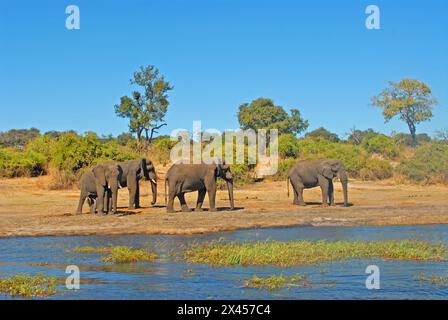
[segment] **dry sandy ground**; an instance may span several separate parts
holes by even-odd
[[[166,213],[164,205],[164,191],[163,180],[159,181],[158,206],[150,207],[150,190],[148,182],[143,182],[141,204],[145,207],[131,212],[124,207],[127,203],[127,189],[121,190],[119,196],[119,214],[106,216],[88,214],[88,205],[84,206],[84,214],[75,216],[71,214],[76,210],[79,194],[78,190],[52,191],[44,189],[47,177],[0,180],[0,237],[57,235],[118,234],[149,233],[154,234],[190,234],[260,227],[276,227],[296,225],[330,226],[391,225],[448,223],[448,186],[424,186],[395,185],[385,182],[380,183],[351,181],[349,187],[350,207],[337,207],[323,208],[320,204],[320,188],[305,190],[305,200],[310,204],[306,207],[292,206],[292,199],[287,197],[285,182],[263,182],[234,188],[236,211],[228,211],[228,198],[226,190],[219,191],[217,198],[218,212],[185,212]],[[190,207],[194,207],[197,193],[190,193],[187,198]],[[341,201],[342,197],[340,184],[336,183],[336,201]],[[208,208],[208,203],[204,202],[204,208]]]

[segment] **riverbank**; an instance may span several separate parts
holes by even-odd
[[[217,200],[218,212],[185,212],[167,213],[164,206],[164,190],[163,181],[159,181],[158,200],[156,207],[150,207],[150,190],[149,183],[143,182],[141,191],[143,209],[129,211],[125,206],[127,202],[127,190],[121,190],[119,196],[119,215],[100,216],[88,214],[88,205],[84,206],[84,214],[75,216],[74,212],[78,203],[79,191],[75,189],[54,191],[43,188],[48,177],[39,178],[0,179],[0,237],[60,235],[161,234],[194,234],[254,228],[281,227],[299,225],[326,226],[403,225],[428,224],[448,224],[448,186],[432,186],[396,185],[386,182],[371,182],[351,181],[349,188],[350,207],[334,207],[324,208],[320,206],[321,197],[319,188],[305,190],[304,196],[309,205],[305,207],[292,206],[292,198],[287,198],[285,181],[267,181],[235,188],[235,203],[237,210],[227,212],[228,204],[227,190],[218,191]],[[187,201],[190,207],[194,207],[197,193],[192,193],[187,195]],[[336,202],[342,201],[340,184],[335,182]],[[207,198],[203,207],[208,208]],[[175,208],[180,209],[177,201]]]

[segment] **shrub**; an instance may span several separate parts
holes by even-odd
[[[278,141],[278,149],[279,155],[281,158],[294,157],[299,153],[299,146],[297,142],[298,140],[294,135],[290,134],[284,134],[279,136]]]
[[[29,176],[36,176],[42,174],[44,170],[45,158],[42,154],[32,151],[23,151],[12,148],[5,148],[0,150],[0,176],[10,178],[14,177]]]
[[[379,180],[388,178],[392,177],[393,173],[393,169],[388,161],[372,158],[370,158],[365,161],[364,166],[360,171],[359,175],[361,179],[366,180]]]
[[[399,149],[396,145],[393,139],[381,134],[365,137],[362,141],[361,146],[370,154],[378,154],[383,156],[389,159],[395,159],[400,155]]]
[[[435,143],[428,143],[417,148],[417,149],[413,157],[408,160],[403,160],[397,169],[400,174],[401,174],[412,181],[423,183],[448,183],[448,145],[440,142]]]
[[[173,140],[172,141],[170,137],[160,137],[153,141],[151,145],[151,152],[154,156],[154,160],[166,166],[166,164],[170,162],[170,152],[173,147],[177,144],[177,141]]]

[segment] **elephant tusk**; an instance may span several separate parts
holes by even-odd
[[[152,181],[154,184],[158,184],[157,183],[155,179],[151,179],[151,183]]]

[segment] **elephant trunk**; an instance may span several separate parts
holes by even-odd
[[[154,205],[156,203],[157,199],[157,183],[155,183],[155,182],[151,180],[151,186],[152,196],[152,200],[151,205]]]
[[[233,180],[227,180],[227,187],[229,195],[230,203],[230,209],[233,210],[234,210],[234,204],[233,187]]]
[[[338,178],[340,179],[342,185],[343,191],[344,202],[344,206],[348,206],[348,177],[345,170],[341,170],[338,174]]]

